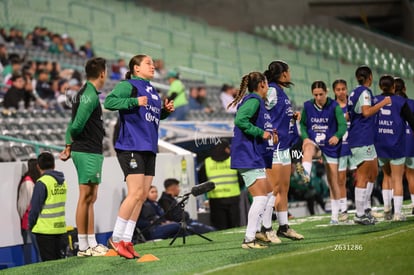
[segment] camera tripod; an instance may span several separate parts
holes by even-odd
[[[185,216],[185,210],[184,212],[185,203],[189,198],[189,194],[185,194],[182,200],[178,202],[176,206],[171,209],[174,209],[175,207],[179,207],[181,208],[182,216],[180,223],[180,228],[172,240],[169,245],[171,246],[175,241],[180,234],[182,234],[183,242],[184,245],[186,242],[186,238],[187,232],[189,232],[211,242],[212,240],[199,233],[196,232],[190,228],[188,228]]]

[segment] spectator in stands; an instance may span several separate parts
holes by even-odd
[[[28,220],[30,208],[30,203],[31,201],[35,183],[40,176],[40,172],[37,166],[37,159],[29,159],[27,162],[27,167],[28,169],[22,177],[18,187],[17,208],[21,221],[21,231],[23,239],[24,257],[25,264],[33,263],[32,262],[31,248],[30,243],[37,248],[37,245],[34,237],[31,233],[29,229],[29,220]]]
[[[0,44],[5,44],[7,41],[7,34],[5,28],[0,28]]]
[[[163,60],[161,59],[157,59],[155,60],[154,61],[154,65],[155,69],[154,76],[155,79],[162,79],[166,76],[167,72],[165,68],[165,65]]]
[[[53,155],[48,152],[44,152],[39,155],[37,162],[42,176],[37,181],[35,185],[31,202],[31,208],[29,214],[29,227],[36,238],[42,260],[44,261],[60,259],[64,257],[65,251],[61,250],[66,248],[63,244],[63,239],[66,235],[65,208],[67,188],[67,184],[64,177],[63,173],[55,170],[55,160]]]
[[[107,77],[106,60],[102,58],[92,58],[87,61],[85,68],[87,80],[85,84],[79,91],[73,101],[72,110],[72,118],[68,125],[65,138],[66,146],[60,155],[60,159],[65,161],[72,157],[78,175],[79,189],[79,194],[76,215],[76,221],[78,233],[79,250],[77,255],[81,257],[94,256],[101,256],[105,255],[108,249],[104,246],[97,243],[95,235],[94,216],[94,204],[97,198],[98,188],[101,181],[103,158],[103,140],[105,133],[102,117],[102,110],[98,95],[98,91],[103,88]]]
[[[170,85],[170,87],[167,95],[169,100],[174,100],[174,107],[175,111],[169,117],[170,120],[185,120],[188,109],[188,102],[185,87],[183,83],[179,78],[179,73],[175,71],[169,71],[167,75],[167,79]]]
[[[3,70],[5,66],[8,65],[9,61],[7,48],[5,44],[0,43],[0,68],[3,68]],[[0,73],[2,73],[2,70],[0,70]]]
[[[24,39],[24,48],[28,49],[32,47],[33,45],[33,33],[29,32],[30,33],[27,33]]]
[[[152,185],[150,188],[147,199],[143,204],[141,212],[137,222],[137,227],[140,229],[146,240],[161,239],[165,239],[174,237],[178,233],[180,229],[180,223],[172,221],[166,219],[164,210],[160,207],[157,201],[158,197],[158,191],[156,187]]]
[[[25,90],[24,92],[25,81],[23,77],[20,73],[14,73],[10,80],[12,84],[8,91],[7,91],[5,95],[3,104],[5,109],[12,109],[17,110],[22,109],[24,108]]]
[[[72,38],[67,35],[66,33],[61,36],[63,49],[63,53],[68,56],[71,56],[76,53],[76,51],[74,43]]]
[[[64,52],[64,48],[62,39],[60,35],[59,34],[55,34],[52,36],[52,40],[50,46],[49,44],[48,52],[52,53],[53,54],[60,54]]]
[[[110,78],[113,80],[118,80],[125,79],[125,76],[128,70],[124,59],[123,58],[119,58],[121,59],[118,59],[116,64],[113,64],[111,68],[112,70],[112,72]]]
[[[42,69],[42,70],[38,72],[38,77],[36,86],[36,90],[41,99],[48,101],[51,101],[55,99],[55,92],[52,88],[50,80],[49,73],[46,69]]]
[[[33,86],[33,78],[29,68],[28,69],[27,67],[22,70],[25,83],[24,86],[24,107],[27,109],[32,108],[35,102],[41,106],[45,108],[47,108],[48,107],[46,102],[40,99],[36,92],[35,92]]]
[[[166,213],[166,219],[177,222],[181,222],[184,215],[184,219],[189,229],[197,233],[201,234],[217,230],[213,227],[199,222],[199,221],[191,219],[188,212],[184,211],[177,203],[176,198],[180,192],[179,181],[173,178],[169,178],[164,181],[164,186],[165,190],[158,201],[159,204],[163,209]]]
[[[200,182],[211,181],[215,183],[216,187],[211,191],[207,193],[210,207],[210,218],[212,225],[219,230],[231,228],[240,226],[240,188],[238,180],[238,174],[236,170],[230,168],[230,144],[225,140],[221,140],[221,142],[212,149],[211,156],[206,158],[203,164],[200,168],[199,175]]]
[[[79,50],[79,54],[83,57],[88,58],[88,59],[94,57],[95,55],[94,51],[93,50],[91,41],[87,41],[84,45],[81,46]]]
[[[209,105],[207,99],[207,91],[205,87],[200,86],[198,87],[193,87],[190,89],[189,104],[189,109],[194,110],[199,110],[207,114],[211,113],[214,111]]]
[[[67,94],[67,93],[69,86],[68,80],[64,79],[60,79],[58,82],[58,91],[57,102],[62,110],[68,110],[72,108],[72,105],[71,101],[72,97]]]
[[[46,28],[42,28],[38,26],[36,26],[33,31],[32,34],[32,45],[36,47],[43,48],[41,49],[45,48],[45,33],[47,30]]]
[[[49,76],[50,80],[58,79],[60,78],[60,74],[61,70],[60,63],[56,61],[48,61],[47,64],[47,69],[49,72]]]
[[[191,87],[189,93],[189,105],[188,105],[190,110],[201,110],[203,109],[201,104],[200,103],[198,99],[198,93],[199,95],[198,88],[199,87]]]
[[[207,91],[206,87],[202,86],[198,87],[198,100],[200,103],[204,112],[204,113],[209,114],[214,112],[214,110],[209,104],[207,96]]]
[[[9,55],[9,64],[5,66],[2,73],[3,77],[3,83],[6,85],[11,85],[11,83],[10,79],[14,73],[20,73],[21,71],[22,61],[18,55]]]
[[[14,47],[21,48],[24,46],[24,40],[22,31],[12,27],[9,32],[9,37],[10,41]]]
[[[224,84],[221,89],[220,99],[223,107],[226,112],[229,113],[236,113],[237,109],[237,106],[231,107],[232,108],[227,108],[228,105],[233,101],[236,94],[237,94],[237,90],[232,85]]]

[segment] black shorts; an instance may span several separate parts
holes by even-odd
[[[156,156],[153,152],[145,151],[125,151],[117,150],[117,157],[125,177],[125,178],[130,174],[143,174],[147,176],[155,176],[155,164]]]

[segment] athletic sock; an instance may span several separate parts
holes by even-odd
[[[98,245],[96,239],[95,234],[88,234],[87,237],[88,244],[90,248],[96,247]]]
[[[122,239],[125,242],[131,242],[132,240],[135,229],[136,222],[132,220],[128,220],[124,233]]]
[[[365,214],[365,210],[366,198],[366,190],[365,188],[361,188],[355,187],[355,197],[356,213],[359,217]]]
[[[79,250],[84,251],[89,248],[87,234],[78,234],[78,246]]]
[[[342,197],[339,201],[340,211],[342,213],[347,211],[347,198],[345,197],[343,199]]]
[[[313,162],[309,162],[305,161],[301,163],[303,164],[302,165],[305,171],[308,175],[311,175],[312,163]]]
[[[275,197],[273,194],[273,192],[269,192],[267,196],[267,202],[263,213],[262,224],[266,229],[268,229],[272,227],[272,218],[273,210],[275,202]],[[258,231],[260,231],[260,226],[259,229]]]
[[[411,194],[411,199],[413,207],[414,207],[414,194]]]
[[[339,200],[337,200],[331,199],[331,220],[336,221],[338,221],[338,216],[340,207],[339,204]]]
[[[402,207],[403,201],[403,196],[395,196],[393,197],[394,201],[394,213],[397,214],[401,214]]]
[[[115,242],[119,242],[122,240],[127,224],[127,220],[124,219],[118,216],[116,220],[112,236],[112,240]]]
[[[267,201],[268,197],[266,196],[255,196],[251,205],[250,208],[248,215],[248,219],[245,236],[245,241],[248,242],[255,240],[255,236],[257,228],[258,221],[259,221],[263,218],[263,214]]]
[[[374,183],[370,182],[367,183],[366,192],[366,196],[365,209],[371,209],[371,197],[374,185]]]
[[[279,211],[281,212],[276,212],[277,216],[277,221],[278,219],[279,226],[287,225],[288,223],[288,212],[286,211]]]
[[[388,189],[384,189],[383,188],[382,193],[384,204],[384,212],[392,211],[391,210],[392,192],[392,190]]]

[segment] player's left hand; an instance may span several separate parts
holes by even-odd
[[[170,113],[175,111],[174,105],[174,101],[172,100],[165,99],[164,103],[164,107],[166,111]]]
[[[332,136],[329,140],[329,142],[328,140],[329,145],[333,146],[337,144],[339,141],[339,140],[336,136]]]

